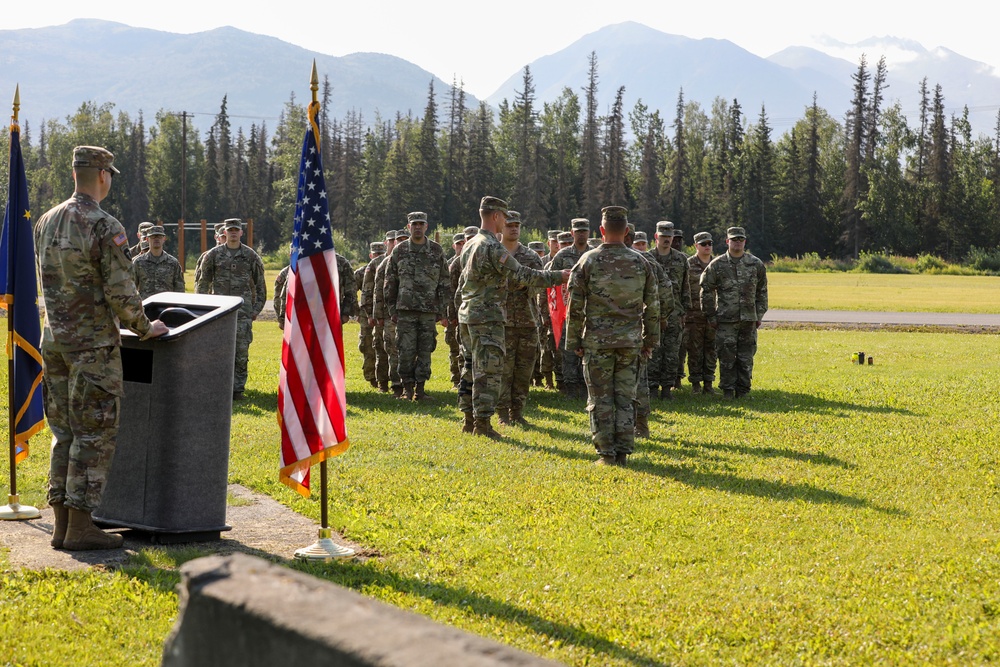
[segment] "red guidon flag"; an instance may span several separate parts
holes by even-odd
[[[343,453],[349,446],[346,431],[346,399],[344,369],[344,352],[339,303],[340,290],[325,181],[320,158],[317,119],[320,104],[313,102],[308,109],[309,123],[303,144],[290,261],[278,394],[278,419],[281,430],[281,481],[304,496],[309,497],[309,470],[312,465]]]
[[[558,348],[560,344],[566,318],[566,307],[564,297],[564,289],[563,285],[558,285],[554,287],[547,288],[547,297],[548,305],[556,347]]]

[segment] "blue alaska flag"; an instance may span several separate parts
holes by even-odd
[[[13,377],[7,380],[13,384],[13,404],[9,407],[14,426],[15,462],[21,462],[28,454],[28,439],[44,427],[42,391],[42,361],[40,351],[40,330],[33,236],[26,178],[19,138],[19,127],[13,122],[10,127],[9,184],[0,247],[0,307],[6,308],[8,320],[7,355],[13,362]]]

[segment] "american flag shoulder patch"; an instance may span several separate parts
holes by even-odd
[[[128,242],[126,233],[123,231],[117,234],[113,239],[113,241],[117,246],[121,247]]]

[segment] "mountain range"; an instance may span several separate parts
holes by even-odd
[[[328,75],[333,91],[330,114],[341,119],[353,108],[368,122],[409,112],[421,116],[431,81],[443,109],[451,85],[416,65],[388,54],[358,53],[337,57],[314,52],[274,38],[225,27],[188,35],[131,27],[109,21],[78,19],[61,26],[0,31],[0,93],[20,85],[23,118],[35,125],[43,119],[64,119],[86,101],[115,103],[115,108],[135,116],[141,109],[149,126],[157,110],[194,113],[194,125],[205,133],[225,96],[234,127],[264,122],[273,130],[282,109],[293,93],[300,103],[309,96],[308,66],[315,57],[320,78]],[[859,63],[813,48],[791,46],[764,59],[727,40],[690,38],[668,34],[631,21],[606,27],[584,36],[560,51],[529,63],[539,104],[556,99],[567,86],[582,96],[587,80],[590,53],[597,53],[600,114],[609,110],[619,86],[625,86],[625,110],[639,100],[671,121],[681,91],[686,102],[697,102],[709,114],[714,99],[738,100],[747,118],[755,121],[764,105],[771,126],[779,136],[804,114],[816,94],[818,104],[839,119],[851,105],[853,77]],[[836,52],[865,53],[870,69],[884,53],[889,67],[885,105],[898,101],[912,126],[916,126],[920,81],[926,77],[930,91],[941,84],[948,113],[958,114],[967,105],[975,132],[992,135],[1000,102],[1000,77],[993,68],[940,46],[930,50],[910,40],[883,36],[852,45],[835,44]],[[494,105],[513,98],[522,86],[523,69],[516,72],[485,100]],[[469,107],[479,103],[467,94]]]

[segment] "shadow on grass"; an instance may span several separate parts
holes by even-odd
[[[720,394],[712,397],[690,394],[683,392],[675,394],[675,400],[667,402],[653,399],[652,403],[653,411],[657,412],[659,408],[667,408],[666,412],[695,413],[702,413],[707,407],[709,415],[730,411],[739,412],[785,413],[800,412],[843,416],[850,413],[914,415],[911,410],[885,405],[867,405],[823,398],[812,394],[767,389],[761,390],[755,389],[745,398],[734,400],[724,400]]]
[[[352,561],[331,566],[294,561],[291,567],[363,593],[366,588],[375,587],[426,599],[438,606],[449,607],[466,614],[472,614],[480,618],[519,624],[528,633],[536,633],[560,643],[595,652],[598,665],[612,659],[643,667],[661,665],[661,662],[631,649],[619,645],[607,638],[576,626],[551,620],[505,601],[498,600],[463,587],[455,587],[402,576],[397,573],[383,571],[370,562]]]

